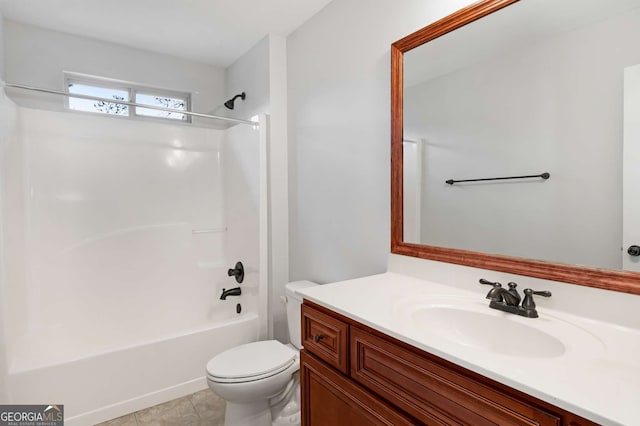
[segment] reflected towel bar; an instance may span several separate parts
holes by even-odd
[[[528,178],[541,178],[545,180],[550,179],[550,174],[547,172],[541,174],[535,175],[527,175],[519,176],[505,177],[487,178],[475,179],[459,180],[455,180],[451,179],[446,181],[447,184],[452,185],[455,183],[468,182],[488,181],[499,180],[521,179]]]

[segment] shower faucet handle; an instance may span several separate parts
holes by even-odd
[[[232,276],[235,277],[237,283],[242,283],[244,278],[244,268],[242,262],[241,263],[240,261],[235,264],[235,268],[228,269],[228,276]]]

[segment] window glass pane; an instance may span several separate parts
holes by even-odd
[[[69,97],[69,108],[76,110],[93,112],[125,116],[129,116],[129,111],[128,106],[109,102],[84,99]],[[68,88],[69,93],[73,93],[118,100],[129,101],[129,94],[128,90],[110,88],[93,86],[83,84],[69,83]]]
[[[136,93],[136,103],[156,106],[186,111],[186,99],[174,98],[163,96],[153,95],[140,93]],[[185,120],[187,115],[183,114],[145,108],[136,107],[135,114],[154,117],[169,118],[179,120]]]

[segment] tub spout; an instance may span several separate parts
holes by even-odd
[[[220,300],[225,300],[229,296],[240,296],[241,294],[241,290],[240,286],[235,288],[229,289],[230,290],[223,289],[222,295],[220,296]]]

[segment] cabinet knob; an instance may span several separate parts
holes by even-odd
[[[320,334],[316,335],[315,334],[313,338],[315,342],[318,342],[324,338],[324,335]]]

